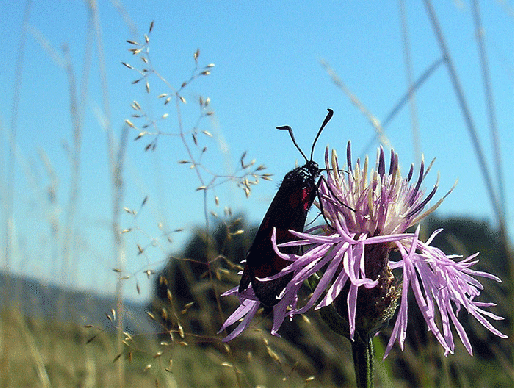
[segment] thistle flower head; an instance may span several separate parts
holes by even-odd
[[[437,191],[437,182],[427,196],[423,194],[422,184],[431,166],[425,169],[424,161],[416,173],[412,165],[406,177],[401,177],[397,154],[392,151],[388,170],[386,166],[384,150],[379,148],[375,168],[369,169],[367,158],[352,165],[350,147],[348,143],[346,171],[340,168],[335,150],[329,159],[328,148],[325,157],[328,175],[319,186],[320,207],[327,224],[304,233],[291,231],[299,240],[277,245],[274,234],[272,238],[276,254],[291,263],[277,274],[264,280],[273,280],[286,276],[292,277],[273,309],[273,323],[272,334],[276,334],[285,318],[304,313],[311,308],[335,311],[337,324],[344,326],[337,331],[353,339],[355,335],[370,338],[386,324],[400,305],[395,324],[385,354],[385,358],[397,339],[402,349],[406,335],[408,306],[407,301],[408,292],[412,292],[430,330],[441,344],[446,354],[454,352],[452,324],[470,355],[473,351],[465,331],[457,319],[457,312],[463,307],[489,330],[502,338],[507,337],[491,325],[487,318],[495,320],[503,319],[484,309],[495,304],[476,301],[483,287],[476,277],[482,277],[500,281],[495,275],[470,269],[477,262],[475,254],[459,261],[457,256],[449,256],[431,244],[436,232],[425,243],[419,239],[419,225],[414,233],[406,231],[436,209],[450,191],[428,210],[423,211]],[[250,288],[239,295],[236,288],[225,294],[238,294],[242,305],[225,323],[223,329],[243,318],[242,322],[225,340],[231,340],[245,330],[260,304]],[[313,287],[313,291],[304,306],[298,306],[298,291],[307,280]],[[304,253],[300,255],[283,253],[281,249],[289,246],[304,246]]]
[[[420,213],[436,192],[438,184],[436,183],[429,195],[423,198],[422,182],[432,167],[432,162],[426,170],[423,159],[415,181],[411,182],[414,176],[414,164],[410,166],[409,172],[405,178],[401,176],[398,161],[398,156],[392,149],[389,168],[386,172],[385,152],[381,146],[379,149],[375,168],[369,171],[369,161],[366,157],[362,166],[359,160],[352,166],[350,142],[347,151],[347,171],[341,170],[335,149],[328,160],[328,149],[325,158],[326,163],[331,172],[323,189],[326,200],[337,198],[336,208],[326,214],[330,221],[334,222],[336,218],[344,218],[348,230],[358,235],[363,234],[370,236],[402,233],[408,228],[433,211],[442,200],[432,208],[420,215]]]

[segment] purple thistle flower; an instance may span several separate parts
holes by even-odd
[[[407,229],[417,223],[436,209],[452,189],[432,207],[423,212],[424,208],[437,191],[437,182],[426,198],[421,186],[431,166],[426,169],[422,161],[416,182],[412,181],[415,169],[412,164],[406,178],[400,175],[397,155],[392,150],[390,165],[387,173],[383,148],[379,149],[376,166],[368,173],[368,159],[361,165],[359,160],[352,166],[349,142],[347,150],[347,171],[340,170],[335,150],[329,163],[328,148],[325,158],[329,174],[319,187],[322,210],[328,224],[303,233],[291,231],[299,240],[277,245],[274,233],[272,240],[276,254],[292,263],[274,276],[260,281],[272,280],[292,274],[292,278],[279,297],[280,301],[273,307],[273,325],[271,333],[276,335],[285,318],[304,313],[312,307],[319,309],[332,306],[346,325],[345,334],[353,341],[355,334],[369,338],[376,334],[393,316],[399,300],[400,306],[391,337],[385,352],[385,359],[397,339],[402,349],[406,336],[408,312],[407,295],[411,290],[430,330],[441,344],[446,354],[454,352],[452,323],[468,352],[472,354],[471,346],[465,331],[457,319],[458,312],[463,307],[491,332],[503,338],[507,337],[492,326],[488,319],[499,320],[504,319],[483,309],[496,304],[475,301],[483,287],[476,277],[488,278],[501,282],[496,276],[470,268],[478,262],[476,253],[460,261],[454,261],[459,256],[449,256],[430,244],[439,231],[434,232],[427,242],[419,241],[419,225],[414,233],[406,233]],[[249,324],[259,307],[259,302],[250,287],[241,294],[235,288],[222,295],[238,295],[241,305],[224,323],[222,330],[242,319],[238,326],[224,341],[229,341],[241,333]],[[305,304],[298,308],[298,292],[306,280],[318,277],[314,290]],[[303,255],[281,253],[279,249],[289,246],[303,246],[307,249]],[[397,281],[392,270],[403,271]],[[442,329],[436,323],[436,315],[440,316]],[[390,258],[390,254],[397,254],[397,262]]]

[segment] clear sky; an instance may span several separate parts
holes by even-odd
[[[109,228],[112,220],[108,159],[104,115],[108,114],[117,140],[126,120],[134,113],[131,104],[135,100],[155,119],[168,112],[170,117],[158,124],[163,132],[178,133],[177,115],[173,102],[165,107],[157,95],[171,91],[154,77],[148,95],[143,83],[132,85],[138,74],[121,65],[121,61],[140,67],[144,64],[129,52],[127,40],[142,42],[152,19],[155,23],[149,43],[153,67],[176,89],[189,77],[195,65],[193,53],[200,48],[199,66],[215,63],[209,76],[199,78],[183,91],[182,123],[187,131],[195,125],[199,112],[195,99],[209,97],[214,115],[201,121],[199,129],[211,132],[215,137],[199,136],[200,144],[208,147],[204,162],[222,175],[237,168],[241,154],[265,164],[274,176],[274,182],[260,181],[248,199],[231,183],[217,189],[220,206],[216,207],[211,195],[208,208],[222,214],[224,205],[246,213],[251,221],[260,222],[283,175],[303,160],[285,132],[276,131],[277,125],[291,125],[299,144],[307,153],[328,107],[336,112],[321,137],[313,158],[321,163],[327,144],[344,155],[347,141],[351,139],[354,156],[362,156],[366,151],[374,161],[378,141],[366,149],[375,133],[368,121],[333,82],[319,61],[327,61],[345,84],[379,120],[384,120],[408,89],[398,2],[368,1],[289,2],[131,1],[98,3],[107,89],[102,91],[97,40],[88,40],[88,6],[80,1],[42,1],[31,5],[25,45],[20,87],[16,88],[16,66],[23,29],[23,2],[0,2],[0,31],[4,42],[0,70],[0,107],[2,204],[7,196],[8,140],[13,123],[13,102],[18,91],[14,201],[15,254],[8,264],[12,271],[105,292],[114,291],[116,277],[111,268],[116,267]],[[134,142],[137,131],[130,130],[125,173],[126,193],[122,205],[136,210],[147,195],[148,201],[136,220],[141,230],[126,233],[126,273],[137,275],[144,296],[151,291],[139,269],[159,269],[167,253],[179,250],[184,238],[174,233],[174,243],[167,243],[159,236],[158,222],[167,230],[203,225],[203,194],[194,190],[200,185],[194,171],[176,161],[189,158],[177,136],[160,136],[156,152],[145,152],[146,138]],[[416,92],[420,147],[427,161],[437,158],[427,183],[435,182],[440,172],[440,197],[459,179],[457,187],[440,208],[439,215],[463,215],[495,220],[477,158],[445,66],[439,66]],[[514,70],[514,12],[511,2],[481,2],[481,13],[501,147],[508,223],[512,225],[514,142],[513,128]],[[434,7],[458,74],[493,178],[496,173],[471,5],[468,1],[437,1]],[[63,264],[70,185],[71,163],[65,146],[73,143],[69,85],[66,70],[62,67],[63,45],[67,45],[78,89],[83,88],[82,77],[87,57],[91,60],[83,121],[80,189],[73,241],[77,241],[69,267]],[[413,75],[415,80],[442,56],[422,1],[411,1],[405,6]],[[388,139],[398,153],[404,172],[416,159],[409,108],[406,104],[385,128]],[[44,152],[56,173],[56,202],[50,204],[47,193],[51,182],[41,157]],[[121,215],[121,229],[136,227],[129,214]],[[50,232],[52,217],[59,223],[59,240],[53,240]],[[135,296],[135,282],[127,281],[126,295]],[[153,241],[155,246],[138,255],[136,243],[145,247]],[[3,212],[0,230],[5,237],[5,216]],[[108,96],[108,113],[102,96]],[[46,41],[52,49],[44,48],[40,42]],[[61,60],[51,55],[53,49]]]

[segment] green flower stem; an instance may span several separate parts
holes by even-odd
[[[357,388],[373,388],[373,344],[371,338],[363,338],[357,335],[352,343],[353,359],[356,376]]]
[[[369,334],[363,334],[357,331],[354,334],[354,341],[351,340],[354,365],[356,376],[357,388],[373,388],[373,357],[374,353],[372,339]],[[320,309],[320,314],[323,319],[333,331],[349,339],[350,339],[349,328],[347,320],[337,313],[332,305]]]

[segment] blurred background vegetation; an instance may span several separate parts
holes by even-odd
[[[238,263],[250,245],[258,225],[249,226],[243,214],[215,220],[214,234],[199,227],[181,252],[170,255],[166,266],[154,276],[154,297],[150,304],[124,303],[125,325],[122,352],[116,352],[116,300],[73,290],[50,287],[34,280],[2,277],[2,294],[19,303],[3,306],[1,318],[4,346],[10,353],[3,353],[2,368],[9,366],[10,374],[2,374],[4,386],[113,386],[119,384],[116,363],[123,359],[126,363],[123,386],[206,387],[260,386],[352,387],[354,383],[351,349],[347,340],[331,332],[316,311],[282,325],[280,338],[270,336],[271,318],[269,312],[261,311],[248,330],[228,344],[222,344],[218,331],[226,317],[238,306],[237,298],[219,298],[222,292],[239,284]],[[442,347],[428,331],[423,318],[413,299],[410,303],[408,337],[403,352],[396,345],[385,362],[381,360],[390,329],[385,330],[374,340],[376,351],[376,386],[407,387],[471,387],[510,386],[513,379],[510,342],[494,336],[471,317],[463,314],[460,318],[473,346],[474,356],[470,357],[459,341],[454,355],[444,357]],[[479,269],[497,274],[504,282],[484,281],[484,299],[499,302],[493,312],[507,318],[494,324],[501,332],[508,333],[511,325],[509,296],[511,280],[507,263],[513,252],[507,252],[498,232],[486,222],[469,218],[444,218],[430,217],[423,232],[428,235],[437,228],[444,227],[446,233],[439,234],[434,244],[445,251],[465,255],[478,251],[482,253]]]

